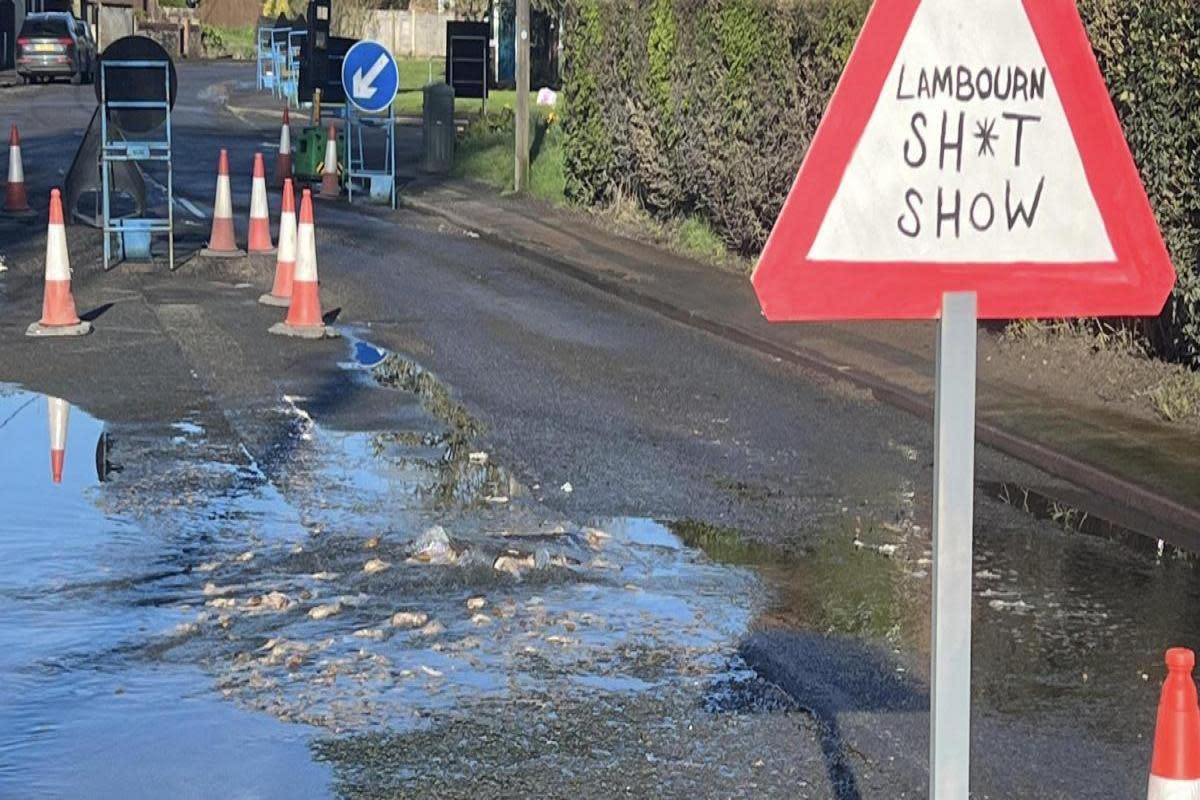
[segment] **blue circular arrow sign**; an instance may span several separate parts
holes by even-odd
[[[342,83],[347,99],[363,112],[376,113],[386,110],[394,99],[399,87],[399,76],[397,64],[387,48],[375,41],[363,40],[354,44],[346,54],[342,67]]]

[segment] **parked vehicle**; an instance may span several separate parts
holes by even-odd
[[[95,77],[97,56],[96,46],[86,23],[69,13],[38,13],[27,15],[17,37],[16,64],[17,72],[26,83],[52,80],[56,77],[68,77],[74,84],[91,82]]]

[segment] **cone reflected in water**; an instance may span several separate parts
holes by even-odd
[[[271,242],[264,161],[261,152],[256,152],[254,159],[247,252],[251,253],[266,254],[275,253],[275,248]]]
[[[280,133],[279,149],[276,161],[273,185],[277,188],[281,187],[285,179],[291,178],[293,173],[291,152],[289,112],[286,107],[283,112],[283,116]]]
[[[227,150],[221,149],[219,153],[218,171],[211,233],[208,246],[200,251],[200,255],[214,257],[237,257],[245,254],[236,245],[233,218],[228,155]]]
[[[336,198],[340,196],[340,187],[337,169],[337,130],[331,125],[328,130],[328,134],[320,194],[324,198]]]
[[[65,460],[65,453],[70,406],[65,400],[55,397],[47,396],[50,450],[51,474],[53,483],[58,484],[62,482]]]
[[[296,259],[297,231],[294,196],[294,187],[290,178],[285,178],[281,206],[279,237],[274,282],[272,290],[259,298],[259,302],[265,305],[288,307],[291,300],[293,279]]]
[[[324,324],[319,296],[312,195],[311,191],[305,188],[302,195],[298,224],[296,262],[292,285],[292,295],[286,320],[271,327],[269,331],[276,334],[316,339],[337,336],[336,332]]]
[[[1195,664],[1195,652],[1185,648],[1171,648],[1166,654],[1167,675],[1163,685],[1158,708],[1147,800],[1200,800],[1200,707],[1198,703],[1196,686],[1192,675]]]
[[[25,335],[37,337],[86,335],[92,331],[91,322],[81,321],[77,312],[71,286],[71,274],[60,192],[56,187],[51,193],[46,245],[45,283],[42,315],[41,319],[28,327]]]
[[[10,141],[7,180],[3,213],[12,216],[30,216],[35,212],[28,206],[19,134],[17,126],[13,124],[10,130]]]

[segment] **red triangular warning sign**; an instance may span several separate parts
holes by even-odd
[[[755,270],[752,282],[769,320],[937,318],[944,291],[976,291],[980,318],[1154,315],[1160,311],[1176,277],[1073,0],[876,0]]]

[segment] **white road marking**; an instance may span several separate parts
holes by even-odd
[[[185,209],[198,219],[205,219],[207,216],[205,212],[195,204],[187,199],[177,194],[174,198],[175,203]],[[145,179],[165,194],[167,191],[167,187],[156,179],[148,174],[144,175]]]

